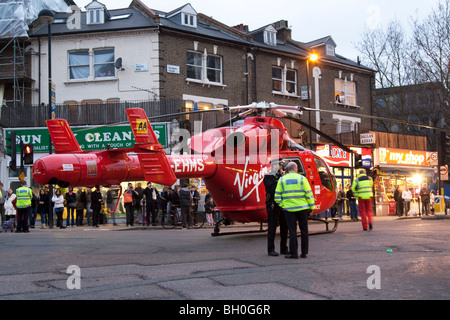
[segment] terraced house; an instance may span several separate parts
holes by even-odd
[[[178,100],[178,108],[190,110],[240,105],[261,101],[274,102],[279,104],[307,106],[307,85],[309,81],[310,107],[347,110],[355,113],[355,118],[315,113],[311,116],[311,123],[333,136],[364,131],[372,125],[357,114],[370,114],[372,105],[373,71],[336,53],[336,45],[330,36],[310,42],[293,41],[287,21],[276,21],[251,32],[246,25],[228,26],[204,14],[187,4],[170,12],[164,12],[149,8],[139,0],[133,0],[128,8],[111,10],[98,1],[92,1],[83,11],[57,15],[52,27],[52,50],[56,103],[72,106],[109,104],[130,101],[160,100]],[[34,57],[33,77],[41,89],[33,94],[33,104],[46,103],[46,55],[47,27],[43,26],[32,31],[33,51],[42,53]],[[313,51],[319,55],[319,61],[309,63],[309,76],[307,80],[307,59]],[[295,138],[304,130],[296,128],[300,132],[291,132]]]
[[[229,26],[200,12],[189,3],[166,13],[149,7],[140,0],[133,0],[127,8],[110,10],[102,3],[94,0],[81,10],[76,9],[69,13],[56,13],[51,28],[52,93],[56,109],[56,117],[66,118],[71,125],[102,125],[126,120],[124,107],[143,106],[149,117],[183,111],[208,109],[248,104],[262,101],[285,105],[309,107],[324,110],[349,111],[352,115],[312,112],[298,112],[294,115],[334,138],[348,145],[359,144],[359,134],[372,129],[372,122],[358,115],[371,114],[373,102],[374,71],[337,54],[337,45],[330,36],[310,41],[308,33],[297,35],[302,41],[294,40],[288,21],[283,20],[270,22],[253,31],[244,24]],[[43,127],[48,116],[49,91],[48,86],[48,27],[35,21],[29,34],[31,43],[26,49],[31,58],[30,87],[26,101],[32,101],[19,112],[6,108],[2,110],[2,126],[13,128],[18,126]],[[202,131],[228,120],[231,114],[224,112],[176,118],[184,127],[192,129],[192,121],[202,119]],[[330,142],[291,121],[283,120],[293,138],[299,142],[321,144]],[[318,55],[318,60],[313,62],[308,59],[314,53]],[[172,121],[172,117],[159,121]]]

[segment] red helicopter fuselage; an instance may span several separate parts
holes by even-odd
[[[39,184],[57,184],[62,187],[73,186],[104,186],[117,185],[125,181],[151,181],[159,184],[172,186],[178,179],[191,178],[202,178],[218,209],[228,220],[242,222],[264,222],[267,218],[265,203],[266,196],[263,182],[264,176],[271,171],[271,160],[296,161],[299,173],[307,177],[312,189],[316,203],[315,213],[325,211],[335,203],[336,195],[336,182],[329,168],[323,159],[315,153],[297,144],[289,137],[283,123],[277,119],[269,117],[247,117],[242,126],[212,129],[191,138],[190,145],[191,154],[167,155],[158,142],[142,109],[127,109],[128,114],[136,142],[133,149],[112,149],[95,152],[82,152],[65,120],[48,120],[48,126],[57,153],[37,159],[33,167],[33,178]]]

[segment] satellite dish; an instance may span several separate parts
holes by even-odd
[[[115,62],[115,68],[119,70],[124,70],[122,67],[122,58],[118,58]]]

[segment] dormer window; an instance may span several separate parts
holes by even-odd
[[[197,13],[193,7],[189,4],[187,4],[169,13],[166,16],[166,18],[178,24],[194,28],[197,28]]]
[[[106,8],[106,6],[99,2],[95,0],[94,0],[86,6],[87,14],[87,23],[88,25],[95,24],[104,24],[105,20],[109,19],[109,14]]]
[[[268,45],[275,46],[276,46],[277,42],[277,36],[276,38],[277,32],[273,27],[274,26],[268,26],[264,31],[264,43]]]
[[[104,15],[101,9],[93,9],[88,11],[87,24],[103,24],[104,22]]]
[[[182,23],[183,25],[192,27],[196,28],[197,26],[197,19],[196,15],[186,13],[182,13]]]
[[[335,56],[335,47],[333,45],[327,44],[326,47],[326,54],[329,56]]]

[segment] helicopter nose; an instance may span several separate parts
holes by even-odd
[[[41,160],[39,159],[34,162],[32,172],[34,181],[39,184],[42,185],[43,185],[47,184],[48,180],[47,178],[46,180],[46,168],[45,163]]]
[[[46,170],[44,161],[43,161],[39,159],[35,161],[33,165],[33,178],[37,183],[42,185],[46,184],[43,179],[45,176]]]
[[[45,162],[40,159],[39,159],[34,162],[32,172],[34,181],[38,184],[41,185],[52,184],[56,184],[58,180],[56,177],[51,177],[51,174],[48,169],[45,163]]]

